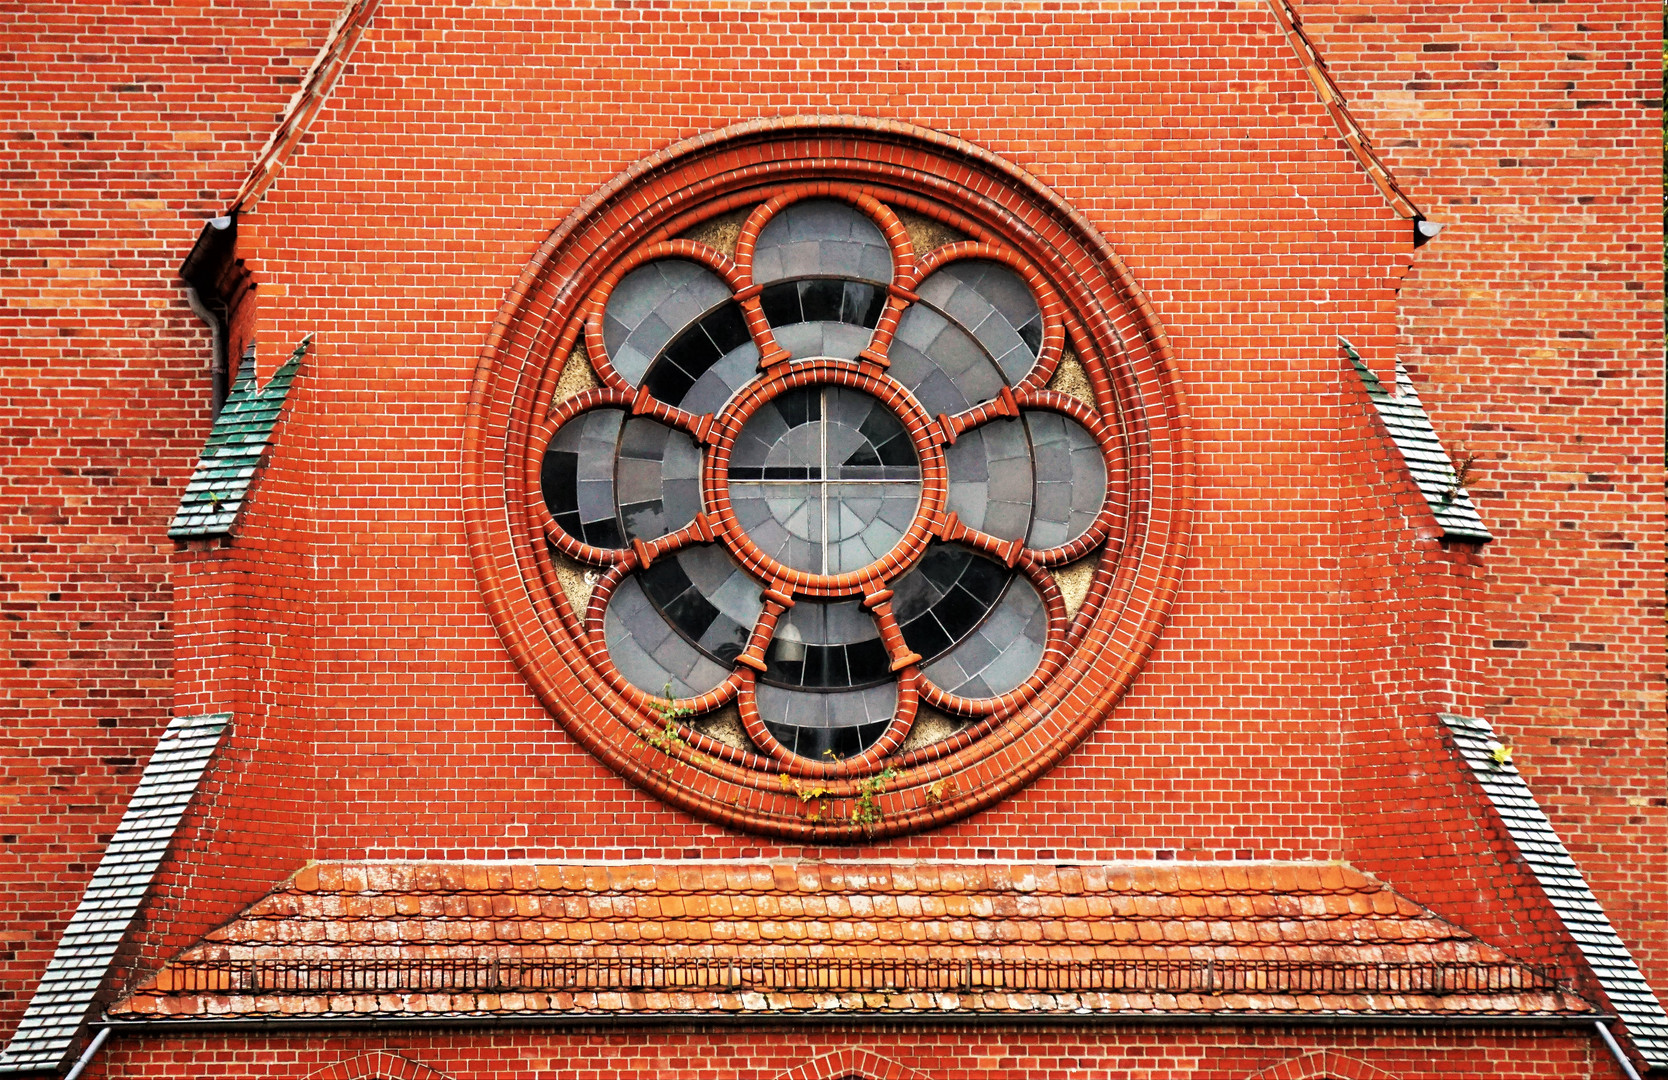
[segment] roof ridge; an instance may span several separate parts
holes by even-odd
[[[380,0],[346,0],[313,61],[279,118],[278,124],[257,155],[250,171],[228,209],[229,214],[253,209],[264,196],[329,96]]]
[[[1318,49],[1302,26],[1302,19],[1289,0],[1267,0],[1269,6],[1321,100],[1323,106],[1336,125],[1344,143],[1366,172],[1369,179],[1399,216],[1416,221],[1424,220],[1424,215],[1399,184],[1387,163],[1382,159],[1354,117]]]

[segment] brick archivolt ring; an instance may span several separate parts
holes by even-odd
[[[749,123],[675,146],[635,166],[583,203],[541,248],[505,304],[476,373],[466,435],[466,520],[473,563],[496,628],[545,706],[581,743],[629,780],[673,804],[727,825],[807,840],[838,841],[921,830],[988,806],[1052,767],[1112,709],[1151,648],[1178,580],[1191,495],[1190,453],[1162,331],[1139,289],[1094,229],[1030,176],[973,146],[910,126],[843,118]]]

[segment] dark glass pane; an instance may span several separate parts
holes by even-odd
[[[894,583],[893,610],[909,647],[929,662],[957,644],[982,623],[1018,575],[998,563],[968,549],[934,543],[917,566]]]
[[[668,344],[710,310],[730,299],[731,292],[724,282],[704,266],[685,260],[669,259],[648,263],[627,274],[611,292],[604,314],[604,342],[612,365],[629,383],[638,383]]]
[[[553,438],[541,463],[541,493],[548,509],[558,525],[572,538],[597,547],[618,548],[626,544],[617,520],[613,463],[624,413],[616,409],[599,409],[571,418]]]

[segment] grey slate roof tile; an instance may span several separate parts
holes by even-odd
[[[1482,786],[1558,915],[1600,982],[1641,1056],[1654,1068],[1668,1068],[1668,1015],[1638,968],[1624,942],[1619,938],[1578,868],[1514,765],[1495,761],[1492,746],[1498,745],[1491,727],[1485,720],[1448,714],[1440,714],[1458,750]]]
[[[9,1043],[0,1054],[0,1074],[44,1071],[61,1067],[91,1009],[123,938],[139,907],[229,722],[229,713],[175,718],[164,731],[122,818]]]
[[[187,486],[167,534],[176,541],[228,535],[234,525],[284,405],[291,385],[312,340],[309,334],[263,387],[257,385],[253,370],[253,352],[248,353],[209,436],[192,477]]]
[[[1486,543],[1494,539],[1480,517],[1468,491],[1456,485],[1458,477],[1453,461],[1437,436],[1408,373],[1398,360],[1396,390],[1388,391],[1348,341],[1340,337],[1340,345],[1365,386],[1368,395],[1445,537],[1475,543]]]

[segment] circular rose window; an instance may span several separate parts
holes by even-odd
[[[757,124],[680,146],[634,169],[582,206],[542,249],[508,304],[479,371],[471,407],[467,491],[471,550],[497,628],[552,714],[624,776],[679,806],[741,828],[833,841],[924,828],[990,804],[1055,763],[1113,707],[1155,638],[1175,580],[1186,491],[1185,452],[1159,330],[1133,283],[1095,233],[1034,180],[965,144],[895,125]]]

